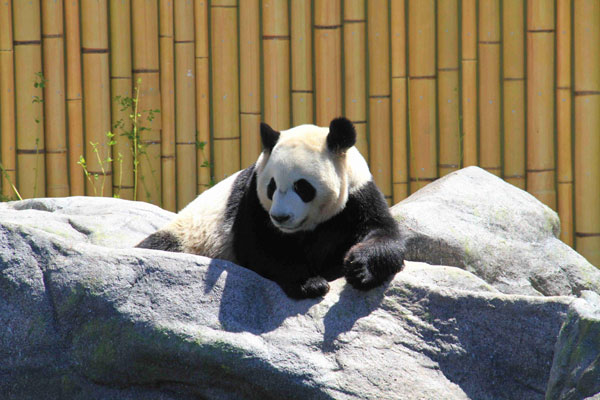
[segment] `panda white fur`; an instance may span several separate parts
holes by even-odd
[[[328,129],[306,124],[279,133],[264,123],[260,125],[263,151],[254,165],[229,177],[200,195],[182,210],[170,224],[143,240],[137,247],[192,253],[232,261],[278,283],[289,296],[295,298],[319,297],[329,292],[328,282],[343,276],[356,288],[365,290],[377,286],[402,269],[404,256],[404,241],[382,195],[374,183],[366,162],[355,147],[356,133],[353,124],[345,118],[333,119]]]

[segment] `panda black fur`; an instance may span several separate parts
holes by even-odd
[[[262,153],[255,164],[231,176],[199,196],[180,212],[172,223],[143,240],[137,247],[193,253],[232,261],[278,283],[291,298],[321,297],[330,290],[327,282],[343,276],[355,288],[366,290],[379,285],[403,268],[404,244],[384,197],[374,183],[366,162],[355,147],[356,133],[352,123],[343,117],[332,120],[329,129],[306,124],[280,133],[261,123]]]

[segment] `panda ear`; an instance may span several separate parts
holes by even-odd
[[[276,144],[280,136],[280,132],[276,131],[267,124],[263,122],[260,125],[260,131],[263,149],[264,150],[270,152]]]
[[[346,151],[356,143],[356,131],[351,121],[343,117],[339,117],[331,121],[329,129],[329,133],[326,140],[328,149],[332,152],[340,154]]]

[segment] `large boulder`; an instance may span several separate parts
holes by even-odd
[[[23,227],[32,228],[35,232],[51,234],[72,243],[84,242],[110,248],[131,248],[148,235],[163,226],[174,218],[175,214],[144,202],[132,202],[113,198],[91,197],[71,197],[67,198],[54,198],[32,199],[8,203],[0,203],[0,223],[4,224],[13,223]]]
[[[459,267],[475,274],[504,293],[531,295],[579,295],[584,289],[600,293],[600,270],[591,265],[586,259],[558,239],[561,224],[556,213],[529,194],[478,167],[469,167],[448,175],[428,185],[396,205],[391,209],[405,236],[410,238],[406,259]]]
[[[173,214],[147,204],[115,199],[66,198],[33,200],[0,204],[0,393],[7,399],[190,399],[544,399],[552,367],[553,384],[548,399],[579,399],[596,391],[597,347],[589,346],[584,332],[596,333],[580,324],[574,310],[596,310],[595,296],[584,290],[580,299],[570,296],[530,296],[511,293],[493,280],[477,277],[467,262],[455,263],[461,268],[406,262],[405,270],[384,286],[367,292],[356,291],[342,279],[331,283],[331,291],[322,299],[297,301],[287,298],[276,284],[232,263],[191,255],[132,248],[136,243],[171,219]]]

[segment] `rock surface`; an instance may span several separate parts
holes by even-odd
[[[572,304],[565,323],[561,329],[556,346],[556,350],[547,393],[548,398],[555,399],[563,399],[567,400],[589,398],[600,398],[600,296],[593,292],[584,292],[581,299],[577,299]]]
[[[558,239],[560,224],[557,214],[528,193],[519,189],[478,167],[469,167],[433,182],[392,208],[392,213],[399,222],[404,234],[411,238],[406,257],[411,260],[460,267],[475,274],[504,293],[531,295],[579,295],[583,289],[600,293],[600,270],[591,265],[587,260]]]
[[[111,248],[131,248],[149,234],[157,230],[174,218],[175,214],[144,202],[131,202],[113,198],[89,197],[71,197],[67,198],[54,198],[32,199],[9,203],[0,203],[0,224],[12,223],[38,231],[62,238],[72,243],[77,242],[83,242]]]
[[[587,346],[598,328],[584,330],[581,322],[598,311],[594,295],[584,291],[580,300],[572,296],[529,296],[512,293],[484,274],[482,279],[463,269],[412,262],[387,285],[365,293],[354,290],[342,280],[332,282],[330,293],[323,299],[296,301],[287,298],[277,285],[235,264],[197,256],[131,248],[139,241],[172,218],[173,214],[147,204],[114,199],[67,198],[63,199],[37,199],[0,205],[0,392],[9,399],[284,399],[543,399],[552,367],[552,377],[547,399],[577,399],[593,395],[598,374],[598,346]],[[456,265],[478,272],[464,263]],[[410,210],[414,199],[405,201]]]

